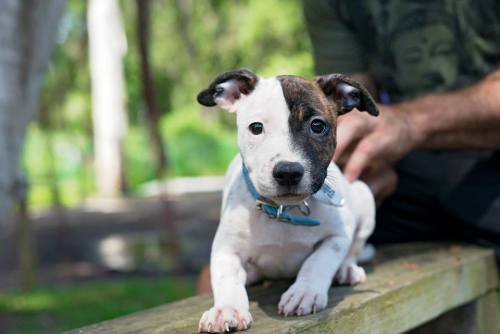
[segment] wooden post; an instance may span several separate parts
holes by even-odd
[[[498,293],[494,289],[479,298],[475,303],[476,305],[474,317],[475,321],[474,321],[476,329],[475,333],[479,334],[500,333],[500,319],[498,319],[497,306]]]

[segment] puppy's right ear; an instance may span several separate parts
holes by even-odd
[[[220,75],[205,89],[200,92],[197,97],[197,101],[204,106],[213,106],[218,105],[231,112],[236,111],[233,107],[235,102],[243,95],[248,95],[253,91],[258,81],[257,75],[247,69],[242,68],[237,70],[226,72]]]
[[[360,111],[365,111],[376,117],[379,113],[377,106],[370,94],[360,83],[342,74],[331,74],[316,77],[315,80],[326,96],[334,101],[339,107],[338,113],[341,115],[346,113],[356,108]]]

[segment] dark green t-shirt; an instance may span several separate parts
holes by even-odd
[[[312,42],[317,73],[323,74],[336,72],[351,73],[368,73],[374,78],[379,88],[392,103],[431,92],[452,90],[468,85],[479,80],[500,65],[500,0],[303,0],[304,12],[307,26]]]

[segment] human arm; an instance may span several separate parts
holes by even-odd
[[[344,173],[349,180],[355,180],[365,171],[372,161],[379,160],[390,162],[397,161],[411,150],[420,148],[431,149],[495,149],[500,148],[500,70],[496,70],[476,84],[458,91],[432,94],[397,104],[379,106],[381,112],[379,118],[372,118],[361,113],[352,113],[339,117],[337,138],[338,144],[334,160],[345,162]]]

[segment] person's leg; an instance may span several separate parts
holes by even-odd
[[[442,196],[442,206],[449,216],[457,222],[457,227],[460,227],[461,235],[462,239],[468,241],[492,248],[495,250],[497,258],[500,262],[500,151],[490,158],[485,160],[480,161],[458,182],[454,184]]]
[[[498,228],[498,219],[495,225],[495,217],[499,217],[499,213],[495,207],[495,198],[500,199],[498,184],[490,180],[494,177],[499,183],[500,175],[500,168],[496,170],[491,158],[491,153],[485,152],[443,151],[418,151],[410,154],[398,164],[397,169],[399,177],[398,187],[394,195],[388,198],[378,210],[376,229],[369,242],[377,244],[395,242],[442,240],[460,240],[473,241],[490,247],[496,245],[494,228]],[[476,199],[468,206],[463,203],[471,196]],[[479,198],[484,203],[479,206]],[[485,174],[485,168],[491,173]],[[497,200],[496,208],[500,205]]]

